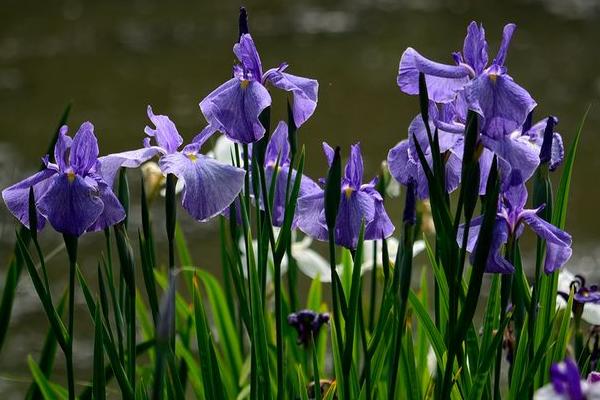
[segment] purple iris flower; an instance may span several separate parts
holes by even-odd
[[[407,187],[411,182],[416,183],[417,194],[420,199],[426,199],[429,195],[427,179],[420,162],[414,141],[416,137],[431,169],[433,165],[432,152],[429,142],[425,125],[421,115],[417,115],[410,124],[408,130],[409,138],[402,141],[389,151],[387,161],[390,174],[400,183]],[[453,191],[460,185],[464,141],[463,137],[464,125],[459,134],[446,130],[447,126],[438,127],[437,133],[441,152],[447,153],[446,166],[446,189],[448,193]],[[430,127],[432,134],[435,129],[435,123],[438,119],[438,112],[436,107],[433,103],[430,109]]]
[[[215,132],[210,125],[195,137],[191,143],[178,150],[183,141],[174,123],[165,115],[155,115],[148,105],[148,116],[156,128],[146,126],[145,133],[149,136],[144,139],[144,145],[142,149],[113,154],[99,159],[101,166],[102,175],[108,184],[112,185],[116,173],[120,167],[135,168],[155,156],[159,155],[159,166],[164,174],[173,174],[184,183],[184,189],[182,203],[185,210],[195,219],[201,221],[207,220],[219,214],[231,204],[242,189],[245,173],[242,169],[222,163],[200,153],[202,145]],[[150,145],[152,137],[157,145]]]
[[[93,125],[89,122],[83,122],[73,139],[67,135],[68,129],[66,125],[61,127],[54,150],[56,164],[49,162],[48,156],[44,157],[45,169],[2,191],[2,196],[10,212],[24,225],[29,227],[29,189],[33,187],[36,202],[38,230],[42,230],[47,219],[55,230],[68,235],[79,236],[85,232],[101,230],[125,219],[125,211],[107,183],[99,173],[98,155],[99,151]]]
[[[328,323],[330,318],[328,313],[319,313],[306,309],[307,310],[302,310],[296,313],[293,313],[288,316],[288,324],[296,329],[298,333],[298,338],[297,340],[298,344],[307,345],[312,341],[312,338],[317,336],[320,329],[324,324]]]
[[[554,391],[559,394],[564,395],[570,400],[583,400],[585,399],[582,388],[582,384],[580,374],[576,363],[571,358],[567,358],[562,362],[553,364],[550,370],[551,380]]]
[[[265,159],[265,169],[266,187],[270,189],[272,182],[273,176],[276,176],[275,188],[272,211],[272,222],[274,226],[281,227],[284,221],[286,201],[286,192],[288,176],[290,172],[290,148],[288,140],[288,127],[285,122],[280,121],[273,133],[266,148]],[[316,193],[321,193],[321,188],[311,179],[304,175],[301,178],[299,197],[307,196]],[[296,170],[291,169],[293,184],[297,174]],[[262,197],[259,202],[262,208]],[[293,227],[297,221],[296,215]]]
[[[313,114],[316,108],[318,95],[318,84],[316,80],[297,76],[286,73],[287,63],[282,63],[279,67],[270,69],[263,73],[260,57],[250,34],[246,33],[241,35],[239,43],[235,44],[233,50],[240,63],[233,68],[233,78],[224,83],[207,96],[200,104],[200,108],[206,119],[214,128],[224,133],[232,140],[242,143],[252,143],[263,137],[265,130],[258,118],[262,111],[271,105],[271,98],[266,86],[269,83],[278,88],[292,93],[293,97],[292,112],[295,125],[299,127]]]
[[[500,251],[503,244],[507,243],[510,236],[517,238],[523,233],[523,223],[527,225],[540,237],[546,240],[547,249],[544,269],[546,273],[550,273],[563,266],[572,254],[571,244],[572,240],[570,235],[544,220],[537,215],[543,208],[543,206],[536,209],[524,209],[528,196],[526,187],[518,172],[511,175],[509,187],[503,193],[499,201],[497,217],[494,228],[492,242],[485,272],[500,273],[514,273],[514,266],[503,257]],[[466,251],[473,253],[483,218],[481,216],[474,219],[471,223]],[[458,231],[457,242],[462,245],[464,227]]]
[[[363,162],[359,143],[351,146],[351,152],[350,157],[346,165],[341,187],[342,192],[335,227],[335,238],[336,244],[352,249],[356,249],[362,221],[365,220],[365,240],[377,240],[389,237],[395,229],[384,208],[383,199],[376,189],[377,177],[368,183],[363,184]],[[328,241],[328,234],[324,206],[324,190],[320,190],[304,196],[298,199],[297,226],[306,234],[318,240]],[[334,151],[327,143],[323,143],[323,148],[330,166],[333,160]]]
[[[447,65],[438,63],[425,58],[412,48],[408,48],[403,54],[400,62],[397,82],[402,91],[408,94],[415,95],[419,93],[418,75],[422,72],[425,76],[430,100],[439,103],[450,103],[455,99],[458,93],[463,92],[469,109],[478,113],[482,119],[482,133],[497,140],[521,127],[536,103],[526,90],[513,81],[504,65],[506,58],[509,44],[516,26],[515,24],[508,24],[504,27],[500,49],[492,62],[488,64],[488,48],[483,27],[472,21],[468,27],[462,53],[458,52],[453,54],[455,65]]]

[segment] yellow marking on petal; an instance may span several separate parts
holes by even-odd
[[[240,84],[240,85],[242,89],[246,89],[248,86],[250,82],[249,80],[242,80]]]
[[[189,159],[193,162],[196,162],[198,158],[196,154],[191,153],[187,153],[189,154],[186,154]]]
[[[68,182],[71,183],[74,181],[76,176],[74,172],[73,171],[69,171],[67,174]]]
[[[495,84],[497,80],[498,75],[496,74],[488,74],[489,78],[492,82],[493,83]]]
[[[344,189],[344,191],[347,199],[349,199],[350,198],[353,192],[353,189],[349,186]]]

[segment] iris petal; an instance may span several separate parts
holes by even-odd
[[[164,173],[172,173],[184,181],[184,191],[182,205],[191,216],[200,221],[208,220],[226,209],[235,199],[243,187],[245,172],[241,169],[221,163],[209,157],[197,153],[191,158],[181,153],[173,153],[162,157],[159,164]]]
[[[45,194],[39,200],[38,205],[40,212],[46,216],[48,220],[55,230],[61,233],[75,236],[79,236],[94,224],[103,211],[104,205],[99,195],[97,186],[95,181],[90,178],[83,178],[77,175],[60,174],[59,176],[55,177]]]
[[[265,73],[264,79],[270,82],[274,86],[287,92],[291,92],[293,96],[292,111],[295,126],[299,127],[305,123],[312,115],[316,109],[318,98],[318,83],[316,80],[293,75],[280,71],[280,69],[271,69]]]
[[[252,143],[263,137],[265,130],[258,118],[261,112],[271,104],[271,97],[262,84],[256,81],[242,81],[237,78],[232,78],[210,93],[200,104],[201,110],[208,122],[222,131],[232,140],[242,143]]]
[[[49,179],[58,172],[52,169],[45,169],[3,190],[2,195],[4,201],[10,212],[25,226],[29,228],[29,188],[33,186],[35,199],[39,202],[39,200],[45,193],[50,183]],[[45,224],[46,219],[38,210],[37,221],[38,230],[41,230]]]

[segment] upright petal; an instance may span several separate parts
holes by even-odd
[[[363,191],[354,191],[349,195],[342,195],[338,212],[335,229],[335,238],[336,244],[343,246],[349,249],[355,249],[357,245],[362,221],[367,225],[374,219],[375,213],[375,203],[372,197]]]
[[[83,175],[87,174],[95,165],[97,161],[99,152],[97,140],[94,134],[94,126],[89,122],[84,122],[74,137],[72,142],[70,154],[70,164],[76,173]]]
[[[184,208],[191,216],[200,221],[208,220],[226,209],[235,199],[243,187],[245,172],[241,169],[221,163],[209,157],[199,154],[185,155],[181,153],[172,153],[161,158],[159,164],[164,173],[172,173],[184,181],[184,191],[182,203]]]
[[[61,174],[53,179],[51,184],[46,192],[39,200],[38,205],[40,212],[46,216],[48,220],[55,230],[61,233],[75,236],[79,236],[91,227],[102,213],[104,208],[104,204],[100,197],[96,182],[90,178],[86,178],[76,175]]]
[[[175,152],[183,142],[182,138],[179,134],[175,125],[167,115],[154,115],[151,105],[148,105],[147,110],[148,116],[153,124],[155,125],[155,130],[148,126],[145,127],[144,132],[149,136],[154,137],[158,146],[162,148],[168,153]]]
[[[49,179],[58,172],[52,169],[45,169],[7,188],[2,191],[2,196],[5,203],[10,212],[25,226],[29,228],[29,191],[30,187],[34,187],[34,196],[38,204],[40,199],[45,193],[50,182]],[[37,223],[38,230],[41,230],[45,224],[46,219],[38,210]]]
[[[446,65],[429,60],[421,55],[412,48],[407,48],[403,54],[400,61],[397,83],[402,91],[410,95],[417,95],[419,92],[419,72],[424,73],[428,90],[429,99],[435,102],[442,103],[447,103],[452,101],[456,97],[456,93],[464,88],[469,81],[469,68],[462,65],[458,66]]]
[[[207,96],[200,104],[201,110],[208,122],[224,132],[231,140],[242,143],[252,143],[263,137],[265,130],[258,118],[262,111],[271,104],[271,97],[262,84],[256,81],[245,81],[237,78],[233,78],[220,86]]]
[[[516,27],[517,26],[513,23],[505,25],[503,30],[502,39],[500,47],[496,57],[493,62],[493,63],[498,65],[503,66],[505,62],[509,45]]]
[[[318,81],[313,79],[296,76],[283,72],[279,69],[271,69],[265,73],[264,81],[269,81],[274,86],[278,88],[292,93],[293,97],[292,108],[292,112],[294,120],[294,124],[299,127],[305,123],[312,115],[316,109],[318,98]]]
[[[280,121],[271,136],[267,145],[265,156],[265,164],[273,166],[279,158],[279,166],[281,166],[289,164],[290,152],[290,148],[288,140],[288,126],[284,121]]]
[[[103,179],[110,188],[112,188],[116,174],[120,167],[132,168],[136,168],[153,157],[164,152],[161,147],[154,146],[140,149],[107,155],[99,158],[100,169],[99,172]]]
[[[193,138],[191,143],[197,145],[198,151],[202,148],[203,144],[219,130],[217,128],[209,124],[199,133]]]
[[[100,181],[98,184],[98,194],[104,206],[102,212],[96,220],[87,230],[88,232],[99,231],[112,226],[124,220],[126,216],[125,211],[117,197],[114,194],[111,188],[104,182]]]
[[[56,143],[54,149],[54,156],[56,163],[61,171],[65,171],[70,165],[69,158],[69,154],[73,139],[67,135],[68,129],[68,125],[63,125],[60,129],[58,134]]]
[[[517,212],[523,209],[527,201],[528,195],[527,189],[524,181],[519,171],[517,170],[513,170],[509,179],[508,187],[503,191],[502,195],[504,199],[507,203],[507,207],[511,210]]]
[[[534,210],[526,210],[521,217],[525,222],[537,235],[546,240],[546,256],[544,269],[546,273],[550,273],[562,267],[568,261],[572,254],[571,243],[572,245],[572,238],[567,232],[563,231],[536,215]]]
[[[359,189],[362,183],[362,179],[364,170],[363,161],[359,142],[355,144],[351,145],[351,149],[350,156],[346,164],[345,171],[345,177],[351,184],[355,190]]]
[[[564,146],[562,136],[557,132],[553,132],[553,136],[549,169],[552,171],[556,170],[562,163],[564,159]],[[528,136],[531,142],[541,149],[543,141],[544,133],[548,120],[545,119],[533,125],[528,131],[524,132],[524,135]],[[550,117],[555,119],[555,125],[559,120],[555,117]]]
[[[466,87],[465,92],[469,108],[483,117],[482,133],[496,139],[509,134],[522,126],[528,115],[537,104],[526,90],[514,82],[509,75],[495,71],[482,73]]]
[[[242,34],[238,43],[235,44],[233,48],[233,52],[241,63],[247,75],[247,78],[260,81],[262,78],[262,64],[256,47],[250,34]]]
[[[474,20],[468,26],[463,48],[463,55],[464,59],[474,70],[477,75],[481,73],[487,65],[488,61],[488,47],[483,26],[477,24]]]
[[[327,143],[323,141],[322,145],[323,151],[327,161],[329,167],[332,164],[335,153],[334,149]]]

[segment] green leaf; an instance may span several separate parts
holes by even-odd
[[[225,391],[221,379],[221,373],[216,358],[210,331],[204,308],[200,299],[199,287],[196,280],[194,287],[194,305],[196,332],[200,359],[202,366],[201,371],[203,375],[203,381],[205,392],[210,398],[225,398]]]
[[[94,355],[93,384],[94,400],[106,399],[105,387],[106,383],[105,378],[104,355],[103,344],[104,341],[103,336],[101,313],[98,305],[96,305],[95,318]]]
[[[47,333],[40,357],[39,366],[40,371],[49,379],[52,372],[58,344],[53,330],[50,326]],[[40,392],[36,382],[34,380],[31,384],[28,390],[27,399],[35,399],[40,397]],[[62,316],[66,302],[67,291],[65,291],[62,296],[57,309],[59,316]]]
[[[222,344],[225,353],[227,357],[229,368],[237,379],[239,376],[243,360],[240,349],[243,338],[240,337],[234,321],[234,317],[230,314],[224,294],[217,279],[207,271],[197,270],[197,275],[205,288],[218,335],[218,343]]]
[[[411,289],[408,299],[416,315],[426,332],[433,349],[436,355],[438,366],[442,371],[444,368],[444,356],[446,352],[446,347],[443,338],[430,317],[427,311],[420,302],[415,293]]]
[[[28,357],[28,362],[29,368],[35,381],[39,388],[45,400],[51,400],[66,399],[66,396],[62,396],[58,391],[56,391],[39,368],[37,364],[30,354]]]

